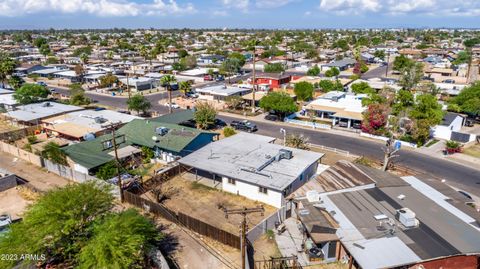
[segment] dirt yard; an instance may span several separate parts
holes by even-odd
[[[477,145],[474,145],[464,149],[463,153],[471,156],[476,158],[480,158],[480,144],[475,144]]]
[[[0,156],[0,168],[3,168],[10,172],[15,174],[29,181],[29,183],[38,189],[42,191],[46,191],[55,187],[61,187],[70,184],[68,180],[52,173],[48,173],[45,169],[43,169],[25,161],[15,157],[12,155],[1,151]]]
[[[19,128],[9,123],[9,122],[2,119],[0,119],[0,133],[11,131],[19,129]]]
[[[170,197],[162,203],[173,210],[182,212],[196,218],[229,232],[234,234],[238,234],[242,217],[238,215],[229,216],[226,220],[223,210],[218,207],[222,205],[227,208],[231,208],[254,207],[261,204],[243,197],[228,193],[197,183],[185,179],[179,176],[177,176],[164,183],[162,187],[162,191],[168,193]],[[265,212],[262,217],[260,213],[256,214],[250,214],[248,217],[248,225],[250,228],[261,222],[265,218],[275,212],[275,208],[264,204]]]
[[[0,192],[0,214],[6,214],[10,215],[13,220],[21,218],[23,213],[26,208],[31,202],[23,197],[20,189],[16,187],[17,188],[12,188],[2,192]]]
[[[267,232],[267,234],[265,234],[261,237],[256,240],[253,244],[254,250],[255,248],[254,259],[257,261],[263,260],[267,260],[273,257],[274,258],[278,258],[282,256],[278,248],[275,240],[274,237],[275,236],[273,232]]]

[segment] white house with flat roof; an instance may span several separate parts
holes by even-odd
[[[45,101],[47,102],[36,103],[20,106],[15,107],[15,109],[2,114],[7,118],[14,122],[17,122],[22,124],[31,125],[39,124],[42,119],[49,117],[66,113],[74,111],[84,110],[83,107],[76,106],[63,104],[49,101]]]
[[[221,85],[216,85],[214,86],[206,87],[204,88],[196,89],[196,91],[199,95],[199,99],[207,100],[212,101],[224,101],[229,97],[237,95],[237,96],[241,96],[251,92],[253,90],[251,89],[233,86]]]
[[[221,187],[225,191],[236,194],[280,208],[285,204],[285,197],[300,187],[316,174],[318,165],[324,154],[287,147],[272,143],[276,138],[242,132],[233,136],[211,143],[200,149],[182,158],[178,162],[189,169],[191,175],[201,183],[204,181]]]

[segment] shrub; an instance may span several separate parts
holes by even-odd
[[[235,129],[231,127],[228,126],[223,129],[223,134],[225,137],[229,137],[235,135],[236,133]]]

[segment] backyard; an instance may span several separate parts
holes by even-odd
[[[221,206],[229,208],[255,207],[261,204],[261,203],[250,200],[243,197],[232,194],[186,179],[181,176],[177,176],[160,185],[161,192],[168,198],[163,201],[164,205],[170,209],[186,214],[203,221],[216,227],[237,235],[239,232],[239,226],[242,220],[242,216],[238,215],[230,215],[227,220]],[[251,229],[265,218],[275,212],[275,208],[264,204],[265,211],[262,217],[261,213],[255,214],[248,215],[248,225]],[[151,191],[143,195],[148,195],[150,199],[155,199]]]
[[[476,158],[480,158],[480,144],[476,144],[474,145],[464,149],[463,152],[463,153],[471,156]]]

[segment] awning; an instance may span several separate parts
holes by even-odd
[[[118,158],[121,159],[128,157],[141,152],[141,150],[137,148],[130,145],[126,146],[117,150]],[[115,151],[111,151],[111,152],[107,153],[112,156],[115,156]]]

